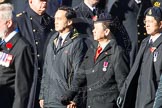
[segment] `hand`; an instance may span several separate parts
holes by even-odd
[[[40,107],[43,108],[44,108],[44,100],[40,100],[39,103]]]
[[[67,108],[76,108],[76,103],[72,101],[71,100],[69,105],[67,105]]]

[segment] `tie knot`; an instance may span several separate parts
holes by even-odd
[[[97,52],[100,53],[102,51],[102,47],[100,46],[97,48]]]
[[[93,8],[93,14],[94,16],[97,15],[97,12],[95,8]]]
[[[62,37],[60,35],[58,39],[60,41],[62,41]]]
[[[153,42],[151,38],[149,41],[149,46],[151,47],[153,44]]]
[[[61,36],[59,36],[58,39],[57,48],[59,49],[60,48],[62,44],[62,40],[63,40]]]
[[[100,45],[97,49],[95,57],[95,62],[96,60],[100,54],[102,50],[102,47]]]

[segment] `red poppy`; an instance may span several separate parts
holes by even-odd
[[[95,21],[97,20],[97,15],[93,16],[92,15],[92,20]]]
[[[156,49],[156,47],[151,47],[150,50],[152,54]]]
[[[13,45],[11,44],[13,43],[6,43],[6,47],[9,49],[11,49]]]

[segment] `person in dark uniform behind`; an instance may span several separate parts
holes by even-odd
[[[62,101],[62,102],[66,104],[67,103],[72,106],[72,102],[67,102],[68,100],[71,101],[80,88],[82,89],[80,90],[84,90],[80,85],[83,83],[87,82],[87,101],[86,108],[118,108],[116,104],[117,97],[129,72],[129,61],[126,56],[124,50],[119,46],[117,44],[115,40],[111,31],[111,27],[114,25],[113,18],[108,14],[104,14],[106,15],[99,16],[99,18],[94,23],[94,27],[93,31],[94,39],[99,43],[96,43],[95,48],[91,50],[89,50],[89,53],[86,53],[86,57],[82,64],[81,65],[77,73],[72,80],[71,91],[63,96],[64,97]]]
[[[77,17],[83,19],[81,20],[82,24],[86,24],[78,27],[80,28],[77,27],[77,24],[76,27],[76,28],[80,29],[89,35],[92,36],[93,25],[93,21],[96,20],[98,15],[104,11],[104,9],[102,10],[103,7],[98,7],[98,5],[100,1],[101,0],[83,0],[82,2],[75,7],[74,8],[75,12],[76,10],[77,16]]]
[[[160,78],[162,67],[162,54],[161,56],[162,50],[162,24],[162,9],[158,7],[149,7],[145,12],[145,24],[147,33],[149,36],[145,38],[142,42],[133,66],[131,69],[130,73],[127,78],[121,91],[118,100],[118,105],[122,108],[152,108],[154,103],[156,91],[157,91],[158,85]]]
[[[49,15],[45,13],[47,6],[47,0],[28,0],[29,6],[26,10],[21,13],[17,14],[17,24],[21,34],[24,37],[28,40],[30,44],[34,49],[35,61],[34,60],[35,66],[34,82],[32,88],[33,91],[31,95],[31,102],[29,106],[29,108],[32,108],[33,106],[34,99],[33,99],[35,96],[35,91],[36,93],[36,107],[34,108],[39,108],[39,103],[38,99],[39,95],[41,78],[42,74],[42,67],[44,59],[43,54],[46,50],[46,44],[48,40],[48,35],[54,28],[54,23],[53,25],[54,20]]]
[[[130,61],[130,67],[132,66],[137,52],[138,50],[138,44],[137,39],[138,41],[137,32],[137,24],[136,20],[138,11],[138,7],[139,8],[135,2],[135,0],[127,0],[124,2],[121,0],[107,0],[106,8],[107,12],[112,14],[113,16],[118,18],[121,25],[121,29],[117,32],[119,32],[119,36],[116,36],[117,41],[122,47],[124,43],[124,49],[126,49],[129,55]],[[123,36],[121,35],[122,33],[123,35]],[[119,25],[118,27],[120,27]]]
[[[84,0],[57,0],[60,1],[62,6],[66,6],[73,7],[77,6],[79,3],[83,1]]]
[[[1,37],[0,46],[0,107],[3,108],[27,108],[30,93],[33,80],[34,68],[33,63],[34,65],[33,55],[32,50],[28,42],[21,36],[19,32],[16,28],[16,25],[14,16],[13,11],[13,7],[12,5],[8,3],[3,3],[5,4],[0,4],[0,39]]]

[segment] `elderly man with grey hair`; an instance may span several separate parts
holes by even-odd
[[[22,38],[19,33],[18,29],[15,28],[14,16],[13,11],[13,7],[11,4],[5,3],[4,4],[0,4],[0,39],[1,37],[0,46],[0,107],[3,108],[27,108],[29,97],[30,89],[32,84],[33,74],[33,59],[31,51],[31,48],[26,40]]]

